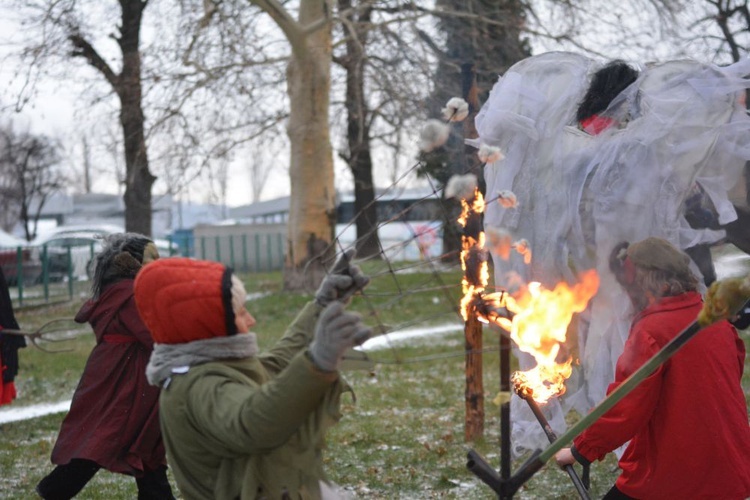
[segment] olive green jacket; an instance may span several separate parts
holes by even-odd
[[[180,491],[185,499],[320,499],[320,480],[325,480],[321,454],[326,430],[340,419],[339,400],[342,392],[350,390],[337,373],[322,372],[315,367],[305,353],[322,307],[310,302],[301,312],[284,335],[270,351],[253,357],[231,360],[219,360],[191,367],[186,373],[173,375],[160,396],[160,421],[168,458]]]

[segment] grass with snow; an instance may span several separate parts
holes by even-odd
[[[472,447],[481,453],[493,467],[499,468],[499,410],[490,402],[499,389],[497,352],[484,354],[485,437],[474,443],[464,443],[464,380],[463,333],[459,331],[371,352],[372,359],[383,361],[371,371],[348,372],[346,377],[356,392],[356,402],[346,397],[341,422],[329,434],[325,460],[331,479],[360,499],[416,499],[435,498],[458,499],[493,499],[497,496],[466,469],[466,452]],[[460,293],[460,271],[443,269],[438,279],[430,273],[399,274],[397,280],[387,269],[366,269],[374,277],[366,298],[356,297],[351,307],[362,312],[370,325],[422,326],[460,321],[454,310]],[[0,425],[0,498],[34,498],[33,487],[53,467],[48,460],[64,413]],[[93,343],[93,334],[88,333],[51,348],[70,347],[72,352],[48,355],[30,347],[21,351],[21,367],[17,382],[20,397],[12,404],[17,407],[70,399]],[[247,303],[258,322],[256,329],[262,349],[270,345],[310,296],[281,293],[279,273],[243,276],[249,293],[260,293],[261,298]],[[521,488],[516,499],[572,499],[579,498],[566,474],[550,463]],[[118,500],[136,498],[135,482],[129,477],[101,471],[77,498]],[[74,301],[54,306],[20,310],[16,313],[23,328],[35,328],[52,317],[72,317],[82,301]],[[592,466],[592,498],[603,496],[619,473],[613,455]],[[487,330],[484,335],[484,347],[497,346],[497,335]],[[750,400],[750,365],[747,360],[743,385]],[[520,461],[512,465],[513,472],[520,466]],[[742,337],[750,345],[746,331]],[[424,361],[407,362],[418,357]]]

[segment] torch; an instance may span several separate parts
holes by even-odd
[[[535,417],[542,427],[550,443],[554,443],[557,439],[557,436],[552,429],[547,419],[541,410],[538,403],[533,398],[533,389],[529,386],[524,384],[524,380],[521,372],[516,372],[513,376],[512,380],[515,392],[521,399],[525,400]],[[567,472],[580,496],[584,500],[589,500],[588,485],[584,483],[578,475],[572,465],[568,465],[563,468]],[[588,466],[584,465],[584,478],[588,478]]]

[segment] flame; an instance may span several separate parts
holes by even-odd
[[[572,286],[564,282],[557,284],[553,290],[545,289],[540,283],[531,283],[521,297],[516,298],[517,313],[513,316],[509,331],[512,338],[522,351],[532,354],[538,365],[525,372],[516,372],[513,377],[514,385],[539,403],[545,403],[550,397],[565,394],[565,381],[572,373],[572,356],[561,362],[557,361],[561,345],[565,342],[567,329],[574,313],[582,312],[598,289],[599,278],[595,270],[589,270],[582,274],[580,282]]]
[[[462,286],[463,296],[460,302],[460,312],[465,322],[470,316],[470,305],[477,296],[481,296],[489,280],[489,274],[485,246],[485,235],[481,227],[481,216],[485,206],[484,199],[480,191],[476,187],[472,200],[461,199],[462,212],[458,219],[458,223],[465,229],[462,239],[462,248],[460,256],[461,266],[463,271]]]
[[[485,323],[494,323],[510,333],[512,339],[522,351],[532,354],[538,364],[527,372],[516,372],[513,376],[514,385],[527,396],[542,404],[551,397],[565,393],[564,381],[572,374],[572,357],[562,362],[557,361],[561,345],[565,342],[567,329],[574,313],[582,312],[599,287],[599,279],[596,271],[591,270],[582,274],[580,283],[570,286],[566,283],[560,283],[552,290],[547,290],[539,283],[531,283],[519,294],[512,296],[506,292],[484,294],[489,278],[487,254],[481,217],[485,206],[484,198],[479,190],[475,189],[471,200],[461,199],[462,212],[457,222],[464,228],[462,237],[461,266],[463,271],[462,286],[463,296],[460,302],[460,312],[465,322],[472,316]],[[529,245],[524,239],[515,244],[520,254],[524,252],[527,265],[531,259]]]

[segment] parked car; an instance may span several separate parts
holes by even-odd
[[[0,231],[0,266],[9,286],[16,286],[19,281],[19,249],[20,247],[21,270],[22,283],[28,285],[35,283],[41,274],[42,270],[42,264],[37,251],[33,248],[29,247],[27,242],[4,231]]]
[[[108,234],[124,232],[124,228],[114,225],[76,225],[74,226],[60,226],[48,232],[34,240],[34,244],[39,247],[43,254],[45,247],[49,261],[48,274],[50,281],[57,281],[65,279],[69,274],[69,264],[73,279],[92,279],[94,270],[94,257],[101,249],[101,236]],[[178,245],[162,239],[155,239],[154,241],[161,256],[176,255],[179,251]]]
[[[93,273],[92,264],[93,258],[101,247],[101,240],[89,232],[71,233],[66,233],[58,235],[52,234],[35,240],[33,244],[37,245],[42,258],[46,255],[48,264],[47,269],[48,280],[52,282],[61,281],[70,276],[75,280],[89,279]]]

